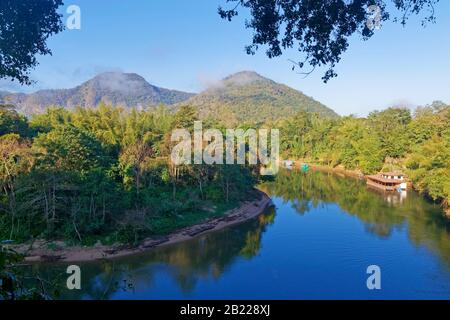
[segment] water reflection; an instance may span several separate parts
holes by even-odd
[[[262,184],[260,188],[275,199],[279,208],[270,208],[256,219],[237,226],[197,238],[191,241],[157,249],[141,255],[116,260],[80,264],[83,274],[81,291],[62,290],[62,298],[71,299],[150,298],[190,297],[195,296],[207,297],[226,288],[232,293],[242,290],[242,279],[257,278],[245,298],[254,298],[258,291],[257,286],[262,290],[275,293],[286,287],[301,285],[310,290],[304,296],[290,292],[286,298],[310,297],[312,292],[329,290],[333,292],[333,287],[329,287],[335,279],[323,277],[327,263],[341,264],[343,260],[350,262],[344,267],[346,284],[354,281],[355,271],[349,268],[359,268],[363,260],[361,256],[355,256],[353,249],[359,250],[358,241],[370,241],[360,236],[362,232],[352,225],[348,229],[355,233],[345,234],[349,241],[336,229],[330,234],[324,234],[327,220],[321,220],[309,233],[305,234],[305,218],[313,218],[331,206],[340,208],[333,212],[335,221],[347,226],[349,222],[342,216],[351,216],[364,224],[365,231],[375,239],[370,245],[380,251],[393,246],[397,249],[398,242],[389,242],[397,230],[406,235],[409,241],[398,246],[399,252],[415,259],[415,253],[409,250],[410,246],[425,247],[435,254],[446,267],[446,276],[450,267],[450,221],[443,216],[440,206],[428,202],[412,191],[405,196],[401,194],[385,194],[367,188],[363,181],[337,176],[329,173],[313,172],[304,173],[282,169],[273,181]],[[57,274],[64,274],[67,265],[38,265],[34,268],[45,277],[53,278]],[[340,251],[339,246],[330,246],[330,242],[311,241],[310,235],[323,238],[327,237],[355,247],[346,247],[347,251]],[[389,257],[393,268],[397,268],[401,276],[404,260],[393,261],[397,256],[396,252]],[[335,261],[321,260],[321,254],[328,250],[332,255],[336,249]],[[291,263],[280,266],[275,259],[284,260],[286,255],[294,252]],[[417,271],[421,280],[429,276],[418,273],[423,272],[418,263],[413,271]],[[324,279],[322,283],[312,280],[311,275]],[[303,274],[298,271],[314,270],[315,274]],[[268,271],[279,275],[277,279],[271,279]],[[291,214],[287,208],[294,208],[294,218],[286,216]],[[362,290],[356,282],[353,291]],[[316,261],[318,265],[313,268],[308,264]],[[388,240],[381,245],[376,239]],[[299,242],[302,246],[300,251],[296,246]],[[374,254],[376,250],[371,253],[359,252],[367,255]],[[291,233],[302,229],[303,233]],[[260,272],[259,277],[254,272]]]
[[[367,231],[383,238],[388,238],[395,228],[407,227],[407,232],[410,239],[416,246],[423,245],[441,256],[444,261],[450,266],[450,220],[444,216],[440,206],[427,201],[412,190],[407,193],[386,193],[367,187],[364,181],[340,176],[331,173],[315,172],[306,173],[281,171],[274,182],[264,184],[260,187],[271,196],[281,197],[285,202],[290,202],[299,214],[305,214],[324,203],[336,203],[345,213],[355,216],[365,223]]]
[[[151,288],[156,274],[163,270],[166,275],[175,281],[183,293],[190,293],[199,281],[207,279],[218,279],[237,258],[251,259],[258,254],[261,249],[261,238],[267,227],[275,221],[276,212],[274,207],[268,207],[265,212],[256,219],[235,227],[208,234],[190,241],[156,249],[140,255],[107,261],[80,264],[83,271],[82,293],[62,289],[62,297],[66,299],[111,299],[116,292],[131,292],[140,287]],[[36,270],[45,278],[52,278],[57,274],[61,274],[65,272],[66,265],[54,265],[50,268],[43,266],[35,265]]]

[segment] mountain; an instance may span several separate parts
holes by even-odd
[[[143,107],[161,104],[171,105],[186,100],[194,94],[157,87],[150,84],[142,77],[133,73],[108,72],[100,74],[76,87],[71,89],[43,90],[29,94],[0,92],[0,98],[3,103],[10,103],[16,105],[17,109],[26,114],[38,113],[44,111],[46,107],[53,105],[62,106],[68,108],[72,108],[77,106],[86,107],[96,107],[100,102],[127,107]]]
[[[319,102],[305,95],[301,92],[293,89],[285,85],[277,83],[260,75],[255,72],[249,71],[244,71],[229,76],[205,91],[197,95],[193,96],[181,104],[194,106],[198,108],[201,118],[208,118],[219,119],[229,124],[234,124],[250,122],[256,123],[268,120],[275,120],[293,115],[299,111],[313,112],[318,113],[324,116],[334,118],[338,116],[335,112]]]
[[[242,123],[255,123],[292,116],[299,111],[315,112],[327,117],[338,117],[336,113],[319,102],[290,87],[275,82],[251,71],[244,71],[229,76],[197,95],[179,91],[160,88],[150,84],[142,76],[132,73],[124,73],[114,72],[102,73],[74,88],[64,89],[43,90],[29,94],[0,91],[0,103],[6,103],[15,105],[19,111],[25,114],[41,113],[49,106],[62,106],[70,109],[79,106],[88,108],[97,106],[100,102],[127,107],[145,107],[163,104],[168,105],[175,110],[182,105],[191,105],[197,107],[201,118],[209,118],[218,119],[229,125],[234,125]]]

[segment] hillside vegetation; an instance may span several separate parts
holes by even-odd
[[[60,108],[50,108],[45,114],[33,116],[30,121],[9,106],[0,106],[0,113],[0,216],[0,240],[10,239],[17,242],[41,238],[64,240],[71,243],[95,244],[98,240],[108,244],[119,242],[134,243],[147,236],[160,235],[219,216],[229,208],[237,206],[240,201],[253,198],[253,187],[258,176],[256,169],[239,165],[215,165],[175,166],[169,161],[172,147],[171,134],[173,129],[181,127],[192,130],[196,115],[194,109],[183,107],[173,115],[163,108],[150,111],[126,111],[122,108],[103,106],[96,109],[77,108],[74,112]]]
[[[74,88],[66,89],[41,90],[31,94],[0,92],[0,99],[6,104],[14,104],[19,112],[29,115],[40,113],[44,113],[47,108],[53,106],[58,106],[73,110],[75,107],[91,108],[95,107],[102,103],[114,105],[118,105],[128,108],[136,107],[145,108],[151,106],[156,106],[161,104],[170,105],[186,100],[194,94],[162,88],[149,84],[142,76],[132,73],[108,72],[98,75]]]
[[[408,175],[417,190],[434,201],[442,202],[444,206],[448,208],[450,196],[450,106],[440,102],[436,102],[429,106],[418,108],[412,115],[410,109],[394,108],[373,112],[366,118],[358,118],[351,116],[335,119],[329,119],[301,112],[291,118],[268,124],[269,127],[282,128],[281,149],[285,158],[291,157],[332,167],[341,166],[346,169],[359,170],[365,174],[371,174],[383,171],[402,170]]]
[[[257,124],[292,116],[299,111],[314,112],[326,117],[334,118],[339,117],[334,111],[301,92],[263,77],[254,72],[244,71],[229,76],[199,94],[195,94],[161,88],[150,84],[141,76],[131,73],[109,72],[100,74],[76,87],[68,89],[61,89],[43,90],[29,94],[0,91],[0,103],[15,105],[19,112],[29,116],[44,113],[47,108],[54,106],[62,107],[73,111],[76,107],[89,108],[94,108],[101,104],[120,106],[125,108],[154,109],[160,105],[170,106],[170,110],[175,112],[179,107],[189,105],[198,109],[200,119],[209,119],[217,121],[229,126],[235,126],[242,123]]]
[[[296,90],[263,77],[254,72],[244,71],[230,76],[203,92],[192,97],[181,105],[190,105],[198,108],[200,118],[207,118],[218,119],[228,125],[235,125],[245,123],[261,123],[268,121],[291,117],[300,111],[317,113],[328,118],[334,118],[338,117],[336,113],[322,104]]]

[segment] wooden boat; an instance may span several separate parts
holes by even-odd
[[[397,190],[401,191],[407,189],[407,183],[403,174],[399,172],[384,172],[386,173],[381,173],[374,175],[367,176],[367,185],[373,187],[387,191],[397,191]]]

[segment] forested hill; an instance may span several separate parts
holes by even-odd
[[[69,109],[77,106],[86,107],[95,107],[101,102],[113,105],[118,105],[126,107],[145,107],[162,104],[171,105],[186,100],[194,94],[162,88],[150,84],[144,78],[137,74],[131,73],[108,72],[100,74],[76,87],[69,89],[43,90],[30,94],[17,93],[11,94],[4,92],[0,92],[0,102],[16,105],[17,110],[25,114],[41,113],[49,106],[61,106]]]
[[[229,76],[200,94],[194,96],[181,104],[185,104],[197,107],[202,118],[209,118],[218,119],[228,124],[254,123],[263,122],[270,120],[275,120],[292,116],[299,111],[303,111],[317,113],[325,117],[334,118],[339,117],[335,112],[321,103],[306,95],[285,85],[273,81],[251,71],[244,71]]]
[[[199,94],[194,94],[180,91],[161,88],[150,84],[138,74],[113,72],[102,73],[74,88],[68,89],[61,89],[41,90],[31,94],[0,92],[0,104],[13,104],[19,112],[28,115],[42,113],[50,106],[58,106],[70,109],[79,106],[85,108],[96,107],[102,102],[108,105],[130,108],[146,108],[162,104],[169,106],[176,111],[181,105],[190,105],[197,108],[201,118],[212,118],[218,120],[227,125],[237,125],[245,123],[260,123],[290,117],[301,111],[316,113],[328,118],[334,118],[339,117],[336,113],[321,103],[306,95],[285,85],[273,81],[251,71],[244,71],[229,76]]]

